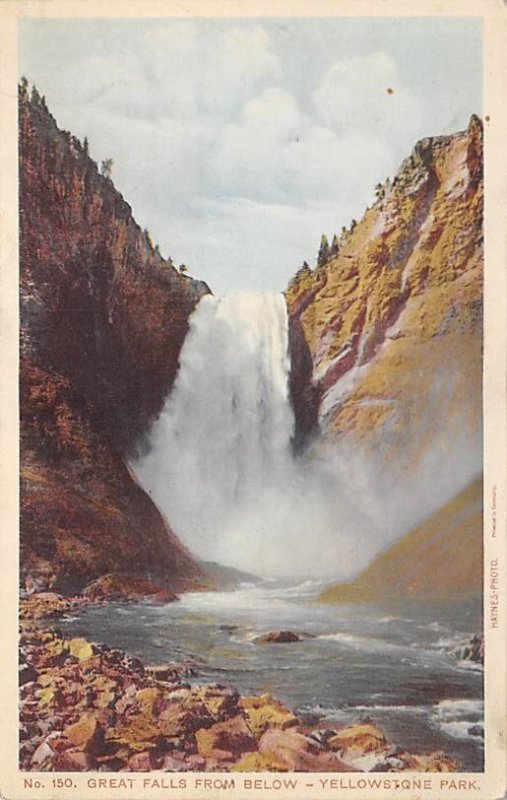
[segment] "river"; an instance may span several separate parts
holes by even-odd
[[[267,580],[259,584],[243,585],[234,591],[185,593],[178,602],[160,605],[146,603],[118,603],[86,608],[77,616],[60,621],[66,635],[82,635],[126,650],[146,663],[159,664],[189,660],[195,665],[195,676],[189,680],[196,684],[221,682],[234,684],[241,693],[270,692],[301,716],[318,717],[320,728],[367,718],[378,724],[393,742],[411,752],[422,753],[441,749],[459,761],[463,771],[481,771],[483,767],[483,673],[480,665],[456,661],[450,653],[451,648],[481,631],[481,608],[478,602],[405,603],[402,607],[385,608],[357,605],[328,605],[315,602],[322,585],[312,581],[294,586]],[[257,636],[273,630],[291,630],[312,635],[297,642],[285,644],[256,644]]]

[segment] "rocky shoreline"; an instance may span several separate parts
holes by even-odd
[[[79,637],[65,639],[61,632],[45,623],[93,602],[108,602],[96,597],[67,598],[48,592],[26,596],[21,602],[20,671],[20,768],[24,770],[55,771],[143,771],[159,770],[169,772],[203,771],[344,772],[457,771],[458,765],[441,751],[423,755],[408,753],[388,741],[383,732],[366,718],[346,727],[336,724],[320,727],[318,720],[301,720],[272,695],[241,696],[234,687],[224,684],[194,686],[188,680],[197,676],[193,662],[147,665],[117,649]]]

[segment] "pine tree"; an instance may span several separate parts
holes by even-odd
[[[335,233],[333,236],[331,247],[331,255],[334,256],[338,255],[339,251],[339,242],[338,237]]]
[[[32,88],[31,97],[31,101],[34,105],[39,106],[40,104],[40,95],[35,85],[33,85]]]
[[[101,162],[101,174],[107,178],[111,178],[112,169],[114,162],[112,158],[108,158]]]
[[[28,97],[28,86],[29,86],[27,78],[24,76],[22,76],[19,85],[19,92],[21,96],[25,98]]]
[[[322,266],[329,260],[330,252],[329,243],[326,235],[324,233],[321,238],[317,261],[318,266]]]

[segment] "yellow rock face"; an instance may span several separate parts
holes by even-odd
[[[290,316],[301,324],[313,363],[313,382],[321,394],[319,425],[327,441],[341,437],[387,461],[412,470],[435,445],[445,450],[457,432],[457,423],[470,431],[479,431],[481,412],[483,230],[482,126],[474,117],[465,132],[420,142],[395,178],[352,231],[342,233],[338,253],[324,265],[298,274],[286,293]]]

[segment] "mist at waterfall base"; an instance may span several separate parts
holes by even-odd
[[[297,457],[293,452],[294,417],[289,398],[289,329],[284,295],[242,294],[202,297],[193,315],[180,357],[180,368],[172,391],[150,435],[147,451],[131,465],[140,482],[167,517],[175,533],[197,557],[236,568],[265,578],[346,580],[358,574],[383,549],[448,500],[478,473],[477,446],[466,439],[456,440],[445,465],[438,454],[430,454],[420,469],[405,480],[344,444],[326,453],[316,445]]]

